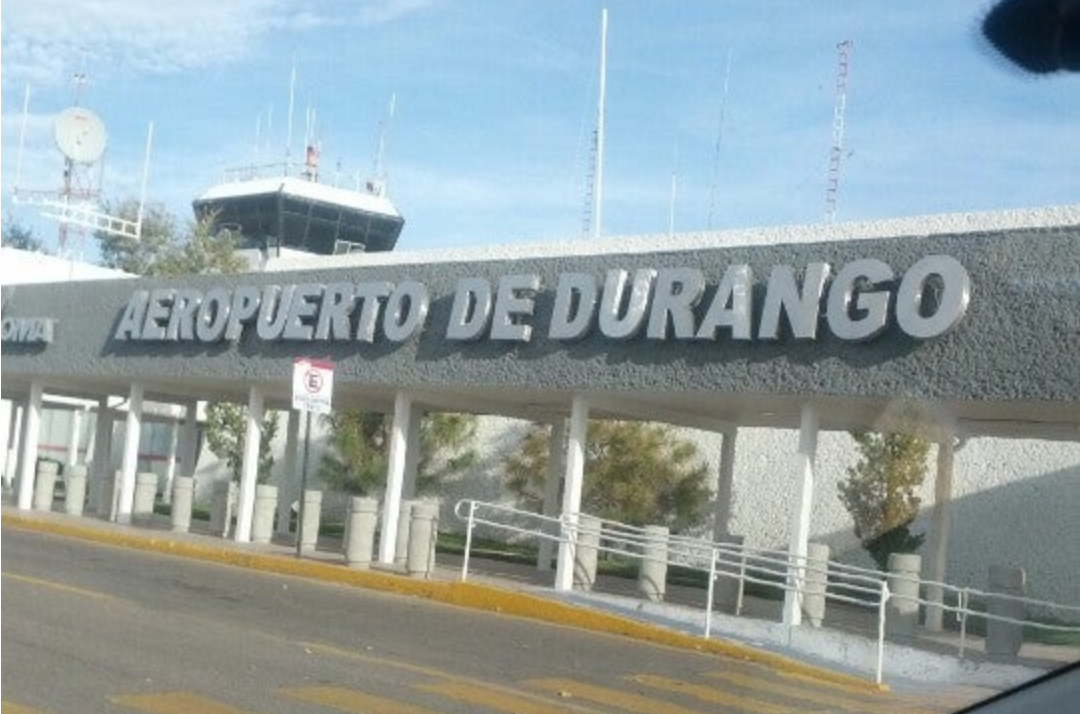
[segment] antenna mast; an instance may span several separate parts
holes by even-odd
[[[390,124],[394,119],[396,104],[396,93],[392,93],[389,104],[386,118],[380,121],[378,139],[374,161],[372,178],[368,188],[372,194],[381,196],[384,192],[386,180],[384,166],[384,158],[386,147],[386,139]]]
[[[668,233],[669,239],[674,233],[675,211],[676,204],[677,178],[679,167],[679,157],[678,144],[676,141],[674,156],[674,160],[671,178],[668,223]]]
[[[606,62],[607,9],[603,7],[601,18],[600,64],[599,93],[597,113],[597,121],[593,136],[593,159],[586,182],[586,205],[583,223],[583,235],[590,235],[594,238],[599,238],[601,231],[602,182],[605,112]]]
[[[844,120],[845,115],[847,82],[852,42],[847,39],[837,44],[838,51],[836,85],[836,96],[834,108],[833,131],[833,145],[831,151],[827,178],[826,199],[826,222],[833,223],[835,219],[840,167],[843,152]]]
[[[293,130],[293,120],[295,97],[296,73],[296,59],[294,54],[292,62],[290,77],[287,122],[287,131],[285,152],[286,154],[286,175],[291,175],[292,140]]]
[[[716,210],[720,164],[720,155],[723,129],[727,105],[733,51],[729,49],[727,60],[718,124],[714,153],[713,171],[707,227],[709,230],[713,229]]]

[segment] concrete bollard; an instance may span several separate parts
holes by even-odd
[[[714,586],[714,608],[720,612],[738,615],[741,607],[743,586],[742,573],[745,555],[741,555],[745,537],[740,535],[728,535],[721,538],[719,542],[720,546],[727,546],[719,555],[719,563],[717,569],[718,576]]]
[[[1009,662],[1015,660],[1023,643],[1023,625],[987,618],[986,623],[985,651],[989,660],[997,662]],[[989,593],[1007,595],[1017,597],[1024,597],[1026,593],[1026,574],[1022,568],[998,565],[991,565],[989,569]],[[1026,603],[994,597],[989,597],[987,601],[987,614],[1024,621],[1026,614]]]
[[[666,583],[669,528],[662,526],[645,526],[644,531],[644,542],[642,548],[642,559],[639,566],[638,585],[639,593],[647,600],[654,602],[659,602],[663,600],[666,592]]]
[[[316,549],[320,525],[322,492],[317,490],[304,490],[302,506],[303,510],[303,525],[302,530],[299,534],[301,551],[312,551]]]
[[[174,477],[173,484],[170,516],[172,532],[189,532],[191,520],[195,486],[194,477]]]
[[[573,586],[577,590],[590,591],[595,583],[596,579],[598,553],[601,531],[601,523],[600,519],[590,515],[581,514],[578,518],[577,541],[574,551]]]
[[[72,465],[65,469],[65,514],[76,516],[82,516],[85,505],[88,468],[84,465]]]
[[[802,603],[802,612],[813,628],[820,628],[824,619],[826,607],[826,595],[828,579],[828,574],[827,570],[830,553],[829,545],[818,543],[807,543],[807,565],[805,569]]]
[[[437,534],[437,525],[439,509],[437,503],[429,502],[417,502],[412,505],[408,542],[406,565],[406,571],[409,576],[416,578],[428,578],[432,574],[434,563],[434,551]]]
[[[142,523],[147,523],[152,519],[158,484],[158,474],[151,472],[138,472],[136,477],[132,510],[132,519]]]
[[[893,640],[906,641],[915,638],[919,617],[919,604],[916,600],[919,596],[919,578],[921,559],[919,555],[904,553],[891,553],[888,560],[889,575],[888,582],[890,597],[886,607],[886,634]]]
[[[59,466],[56,462],[48,461],[39,461],[36,468],[32,506],[34,510],[51,510],[54,497],[55,487]]]
[[[367,569],[372,561],[375,541],[375,533],[378,517],[378,502],[375,498],[351,497],[349,506],[344,545],[344,553],[346,564],[350,567],[360,569]]]
[[[256,485],[253,517],[252,521],[251,538],[253,543],[269,543],[272,535],[278,496],[278,487],[270,485],[261,484]]]
[[[400,505],[399,516],[396,531],[394,564],[398,566],[405,566],[407,559],[410,527],[411,529],[412,509],[418,501],[410,500],[403,500]]]
[[[213,491],[209,528],[211,533],[227,538],[231,529],[233,505],[237,497],[238,486],[229,479],[215,483]]]

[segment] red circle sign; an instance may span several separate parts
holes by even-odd
[[[304,375],[304,386],[309,393],[317,393],[321,391],[323,386],[323,376],[321,371],[316,369],[309,369]]]

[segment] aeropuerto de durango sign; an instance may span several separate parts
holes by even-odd
[[[718,276],[693,267],[610,269],[605,273],[561,272],[550,285],[537,273],[506,274],[496,279],[463,276],[457,280],[448,321],[440,326],[427,324],[432,297],[424,283],[417,280],[240,285],[202,290],[168,287],[133,292],[117,323],[114,338],[119,341],[212,343],[239,340],[250,333],[265,341],[332,342],[404,342],[425,329],[436,329],[446,341],[488,340],[527,343],[534,339],[536,324],[545,324],[547,340],[574,341],[597,331],[609,340],[780,340],[782,316],[786,317],[794,339],[815,340],[822,321],[837,339],[855,342],[873,339],[893,325],[912,338],[927,339],[947,333],[964,318],[971,296],[971,278],[961,262],[946,254],[920,258],[900,275],[884,261],[872,258],[854,260],[837,268],[825,262],[806,263],[800,283],[793,266],[776,264],[763,282],[764,297],[756,309],[753,297],[755,278],[748,264],[731,264]],[[551,314],[539,321],[537,297],[544,291],[552,291]]]

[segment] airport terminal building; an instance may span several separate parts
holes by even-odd
[[[717,535],[741,534],[748,543],[805,554],[808,540],[833,540],[834,551],[855,550],[834,487],[853,457],[849,429],[914,432],[937,444],[919,523],[930,533],[922,559],[927,577],[982,582],[991,562],[1025,567],[1034,596],[1076,604],[1080,566],[1080,332],[1080,205],[1023,211],[937,216],[886,221],[425,252],[390,252],[269,260],[260,272],[168,278],[73,279],[34,285],[4,274],[2,395],[8,412],[5,482],[13,476],[19,507],[30,508],[43,413],[63,397],[97,406],[91,484],[116,470],[116,520],[130,518],[144,409],[181,425],[168,460],[189,476],[201,466],[194,450],[197,402],[231,400],[249,407],[249,451],[241,479],[236,539],[250,539],[260,417],[267,409],[290,410],[294,361],[302,356],[334,365],[334,408],[358,407],[394,415],[379,558],[392,557],[397,507],[415,479],[418,419],[430,411],[470,412],[498,425],[509,419],[548,423],[566,435],[560,491],[550,489],[546,512],[576,513],[580,506],[588,418],[654,420],[694,430],[717,471],[712,523]],[[491,458],[468,480],[447,486],[444,502],[478,489],[504,500]],[[275,479],[295,493],[295,461],[280,458]],[[288,450],[295,454],[296,412],[289,411]],[[561,556],[556,585],[570,583]]]

